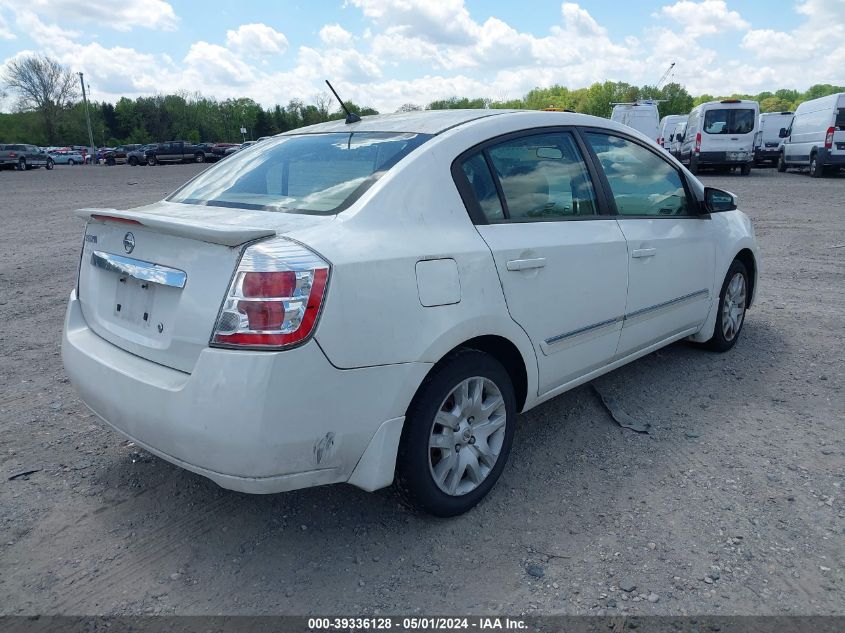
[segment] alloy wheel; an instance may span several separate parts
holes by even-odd
[[[732,277],[726,289],[725,295],[722,307],[722,333],[726,341],[730,341],[734,339],[738,333],[743,322],[746,304],[746,280],[742,273],[737,272]]]
[[[485,480],[497,463],[504,442],[507,420],[505,401],[499,388],[490,379],[476,376],[461,381],[443,401],[432,424],[429,440],[429,467],[434,482],[442,492],[452,496],[461,496],[473,491]]]

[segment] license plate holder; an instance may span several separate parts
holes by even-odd
[[[114,317],[142,328],[148,328],[152,322],[152,314],[154,303],[156,284],[148,281],[139,280],[127,275],[119,275],[117,282],[117,287],[114,305]]]

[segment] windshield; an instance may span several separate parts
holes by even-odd
[[[285,212],[320,214],[338,213],[352,204],[380,177],[399,161],[432,136],[423,134],[355,132],[300,135],[277,137],[243,149],[190,182],[171,196],[168,201],[192,204]]]
[[[724,108],[722,109],[711,109],[706,111],[704,118],[704,131],[709,134],[744,134],[749,133],[754,129],[755,117],[755,111],[752,109],[734,109]]]

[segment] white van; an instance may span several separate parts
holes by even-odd
[[[845,168],[845,93],[838,93],[802,103],[796,109],[791,125],[780,133],[783,139],[782,148],[778,161],[778,170],[782,172],[790,166],[808,166],[811,177],[822,177],[827,168]]]
[[[792,120],[794,113],[790,111],[763,113],[759,115],[759,128],[755,136],[754,145],[754,165],[760,165],[767,161],[777,163],[780,152],[779,148],[781,144],[780,132],[781,128],[788,128]]]
[[[657,103],[653,101],[640,101],[633,103],[615,103],[611,115],[611,120],[624,124],[643,133],[651,139],[657,141],[659,134],[659,117]]]
[[[683,138],[684,138],[687,127],[687,117],[684,117],[684,120],[677,123],[674,129],[670,135],[670,143],[669,150],[670,154],[676,158],[679,158]]]
[[[758,125],[759,105],[757,101],[750,100],[726,99],[726,100],[707,102],[695,107],[690,113],[686,132],[681,146],[680,159],[695,175],[702,167],[711,167],[724,171],[740,167],[742,175],[750,174],[753,158],[753,144]]]
[[[678,123],[687,121],[689,115],[667,115],[660,120],[657,141],[658,145],[662,146],[666,151],[671,151],[671,145],[673,140],[674,132]]]

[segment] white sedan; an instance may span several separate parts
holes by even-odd
[[[563,112],[451,110],[368,117],[357,123],[331,122],[282,134],[246,149],[206,171],[161,202],[131,210],[85,209],[78,212],[87,222],[78,280],[67,311],[62,350],[65,367],[85,403],[116,431],[164,459],[234,490],[266,494],[343,481],[370,491],[393,484],[413,506],[441,517],[466,512],[487,494],[503,471],[521,412],[674,341],[686,338],[723,352],[735,345],[755,292],[759,262],[752,224],[729,193],[704,186],[667,153],[631,128],[599,118]]]

